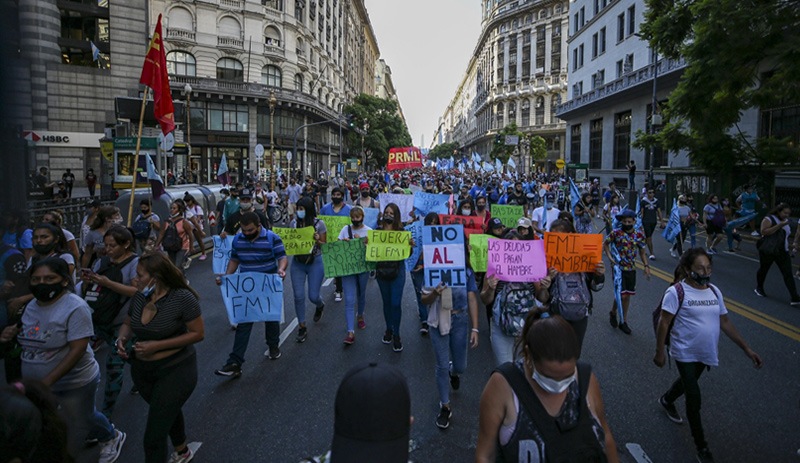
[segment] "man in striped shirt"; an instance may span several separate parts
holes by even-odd
[[[234,274],[238,268],[241,272],[257,272],[277,274],[284,279],[288,261],[281,238],[270,230],[263,227],[258,216],[251,211],[242,215],[240,222],[241,232],[234,237],[230,260],[225,274]],[[251,334],[253,323],[240,323],[236,328],[233,350],[224,366],[220,369],[216,370],[215,374],[222,376],[237,377],[241,376],[241,367]],[[280,322],[265,322],[265,334],[268,350],[264,354],[274,361],[282,355],[279,348]],[[221,285],[221,280],[218,276],[216,284]]]

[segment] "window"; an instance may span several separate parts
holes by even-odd
[[[516,122],[516,102],[512,101],[508,103],[508,116],[509,122]]]
[[[243,81],[244,76],[242,63],[237,60],[230,58],[223,58],[218,60],[216,68],[218,80]]]
[[[535,118],[534,125],[544,125],[545,108],[545,104],[544,97],[540,96],[536,98],[535,111]]]
[[[630,158],[631,130],[631,111],[630,111],[615,114],[613,157],[614,155],[614,169],[627,169]]]
[[[536,28],[536,55],[535,72],[540,73],[544,72],[545,56],[545,44],[546,40],[545,31],[545,26],[541,25]]]
[[[617,17],[617,41],[618,43],[623,41],[625,37],[625,14],[623,13]]]
[[[244,132],[248,132],[248,107],[245,105],[240,105],[229,103],[212,103],[208,103],[209,125],[209,130],[215,131]]]
[[[592,37],[592,59],[596,58],[598,54],[598,33],[594,33]]]
[[[602,148],[603,126],[603,119],[601,118],[590,121],[589,148],[589,169],[600,169],[602,166]]]
[[[572,64],[573,62],[573,71],[576,71],[578,68],[578,48],[574,48],[573,51]]]
[[[623,66],[623,73],[626,74],[633,72],[634,66],[634,56],[632,53],[626,55],[625,60]]]
[[[579,29],[580,28],[579,15],[576,11],[573,16],[573,35],[575,35]]]
[[[623,66],[623,60],[620,60],[616,62],[616,78],[618,79],[622,77],[624,73]]]
[[[572,88],[573,92],[572,98],[576,98],[582,95],[583,91],[583,83],[582,81],[580,82],[574,83]]]
[[[281,70],[277,66],[271,65],[267,65],[262,68],[262,84],[272,87],[278,87],[278,88],[282,86],[282,74]]]
[[[110,28],[108,3],[95,1],[93,5],[86,5],[86,2],[74,1],[59,1],[58,5],[61,17],[61,29],[58,41],[62,57],[62,63],[83,66],[98,67],[98,60],[102,68],[107,68],[110,64]],[[101,51],[97,61],[94,60],[91,42]]]
[[[578,68],[582,68],[584,64],[584,44],[580,44],[578,48]]]
[[[295,90],[299,92],[303,92],[303,88],[304,80],[303,75],[298,73],[299,74],[295,74],[294,84],[295,88]]]
[[[599,54],[601,54],[605,53],[606,49],[606,27],[604,27],[600,29],[599,34]]]
[[[521,127],[525,127],[530,125],[530,102],[527,98],[522,101],[521,108],[522,114]]]
[[[504,111],[505,109],[503,103],[499,103],[496,107],[496,123],[495,128],[499,129],[503,128],[504,120]]]
[[[595,89],[601,87],[604,83],[604,70],[600,70],[593,74],[592,77],[592,89]]]
[[[556,114],[557,112],[558,106],[560,106],[562,101],[561,95],[559,94],[551,96],[550,101],[551,101],[550,122],[551,124],[555,124],[559,122],[559,119]]]
[[[172,51],[166,55],[167,69],[168,74],[193,77],[196,77],[196,61],[192,54],[181,51]]]
[[[579,11],[580,25],[581,29],[585,24],[585,7],[581,7]]]
[[[560,29],[560,25],[554,22],[552,26],[551,49],[551,71],[558,72],[561,68],[561,52]]]
[[[635,32],[636,19],[635,14],[635,5],[633,5],[628,8],[628,26],[627,35],[629,36],[634,34]]]
[[[600,8],[599,4],[600,0],[594,0],[593,5],[593,15],[597,15],[599,12]]]
[[[305,0],[296,0],[295,3],[295,16],[296,20],[303,24],[304,19],[305,15],[304,14]]]
[[[576,164],[580,163],[581,151],[581,124],[570,126],[570,163]]]
[[[194,31],[193,22],[193,18],[190,12],[186,8],[177,7],[170,10],[168,17],[168,25],[167,30],[174,29],[185,31]]]
[[[298,37],[296,44],[296,54],[300,57],[304,57],[305,55],[305,45],[302,39]]]
[[[233,38],[240,39],[242,38],[241,28],[239,22],[235,19],[229,16],[225,16],[220,19],[218,23],[218,36],[223,37]]]
[[[269,47],[281,47],[281,39],[280,32],[276,28],[272,27],[267,27],[265,30],[265,45]]]

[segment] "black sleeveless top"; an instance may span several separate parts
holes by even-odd
[[[570,386],[559,414],[555,417],[550,416],[528,383],[521,360],[515,363],[508,362],[495,369],[503,375],[509,383],[517,396],[520,404],[515,429],[508,443],[502,446],[498,443],[497,462],[544,463],[577,463],[606,462],[607,458],[604,451],[605,435],[603,428],[590,412],[586,400],[591,373],[591,365],[579,362],[577,366],[578,378]]]

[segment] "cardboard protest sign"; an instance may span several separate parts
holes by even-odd
[[[522,205],[505,205],[491,204],[491,212],[492,218],[499,218],[505,227],[516,228],[518,219],[524,216],[524,209]]]
[[[352,223],[349,215],[345,216],[319,216],[317,217],[325,223],[327,230],[327,242],[329,243],[337,241],[341,230]]]
[[[370,230],[368,233],[368,239],[366,260],[370,262],[393,261],[405,260],[410,256],[411,250],[409,241],[411,237],[411,233],[407,231],[396,231]]]
[[[467,216],[455,215],[439,214],[440,222],[442,224],[459,224],[463,225],[465,237],[475,233],[479,234],[484,232],[483,227],[483,219],[476,216]]]
[[[324,268],[324,274],[326,278],[331,278],[359,274],[375,269],[375,264],[366,262],[366,246],[363,239],[354,239],[347,241],[337,241],[323,244],[322,249],[322,253]]]
[[[597,264],[602,261],[603,239],[603,234],[551,233],[547,232],[544,237],[547,268],[554,268],[560,272],[565,273],[594,272]]]
[[[285,250],[287,255],[302,255],[309,254],[313,251],[315,227],[305,227],[303,228],[273,228],[273,231],[280,237],[283,242]]]
[[[449,287],[465,287],[467,278],[464,245],[463,225],[449,225],[445,226],[438,225],[434,226],[423,226],[424,286],[435,287],[442,283]]]
[[[213,273],[218,275],[226,273],[231,254],[234,236],[229,235],[224,239],[217,235],[212,236],[214,246],[214,250],[212,260],[212,269]]]
[[[420,219],[405,227],[405,230],[411,232],[411,237],[414,241],[415,245],[411,252],[410,256],[406,261],[406,270],[410,272],[415,268],[420,256],[422,253],[422,231],[423,223]]]
[[[434,212],[438,214],[449,214],[449,202],[450,196],[445,194],[435,194],[423,192],[418,192],[413,195],[414,199],[414,204],[415,214],[419,217],[423,217],[430,212]]]
[[[378,218],[380,213],[380,209],[376,208],[364,208],[364,225],[365,225],[375,230],[378,226]]]
[[[395,147],[397,148],[390,148],[387,163],[387,171],[407,169],[422,168],[422,157],[420,149],[416,147]]]
[[[505,240],[490,238],[488,244],[487,278],[495,274],[500,281],[515,282],[535,282],[547,276],[547,266],[543,240],[522,241],[516,240]]]
[[[382,211],[385,211],[386,206],[391,203],[396,204],[400,210],[401,216],[400,218],[401,222],[407,222],[411,220],[411,214],[414,208],[414,195],[380,193],[378,196],[378,200]]]
[[[470,254],[470,263],[474,272],[487,272],[488,247],[488,239],[492,236],[484,234],[472,234],[469,236]]]
[[[227,312],[230,324],[248,323],[252,322],[281,321],[283,308],[283,280],[276,274],[268,274],[256,272],[246,272],[223,276],[220,288]]]

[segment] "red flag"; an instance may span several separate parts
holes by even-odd
[[[162,37],[161,15],[159,15],[155,30],[147,51],[140,80],[141,83],[151,88],[153,93],[155,117],[161,126],[162,131],[165,135],[175,129],[174,112],[167,71],[165,52]]]

